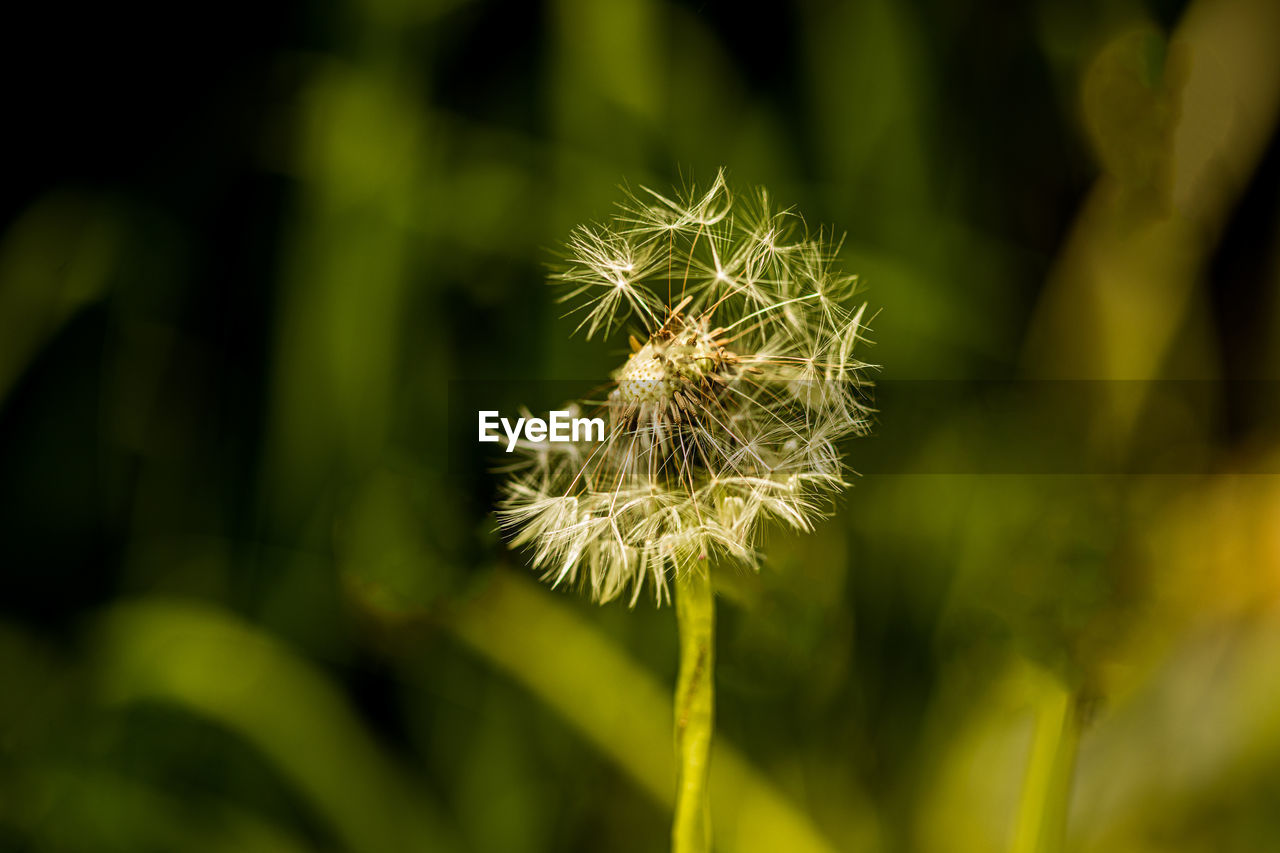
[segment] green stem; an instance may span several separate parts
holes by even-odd
[[[1054,685],[1041,700],[1031,747],[1012,849],[1013,853],[1059,853],[1064,849],[1069,805],[1079,736],[1079,723],[1072,694],[1058,685]]]
[[[714,602],[708,567],[696,566],[676,576],[676,609],[680,643],[680,661],[675,703],[674,733],[677,762],[677,787],[672,839],[672,853],[708,853],[711,848],[711,827],[707,789],[710,748],[714,725]]]

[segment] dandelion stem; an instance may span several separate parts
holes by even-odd
[[[1054,683],[1040,700],[1012,846],[1013,853],[1060,853],[1064,848],[1068,812],[1079,734],[1079,725],[1072,693]]]
[[[707,790],[710,748],[714,725],[714,602],[709,569],[704,566],[696,566],[679,573],[676,578],[676,607],[680,646],[679,674],[675,698],[674,729],[677,764],[677,787],[672,839],[672,853],[708,853],[711,848],[711,828]]]

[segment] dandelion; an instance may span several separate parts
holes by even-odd
[[[838,244],[822,232],[810,233],[797,213],[776,209],[763,188],[740,197],[731,194],[722,171],[710,186],[667,196],[646,188],[630,193],[609,222],[577,228],[568,241],[567,264],[552,277],[578,328],[589,338],[631,324],[631,354],[613,374],[604,398],[582,404],[609,424],[604,442],[522,442],[503,488],[499,519],[514,546],[528,546],[534,566],[550,584],[581,584],[600,603],[624,596],[633,606],[647,589],[659,605],[674,596],[681,633],[681,666],[676,699],[676,735],[680,772],[673,843],[677,852],[709,849],[705,788],[712,715],[711,673],[714,615],[709,571],[711,565],[759,567],[758,536],[768,522],[805,532],[829,509],[832,496],[846,484],[838,442],[869,427],[863,364],[851,354],[864,335],[864,309],[847,306],[858,279],[838,271]]]

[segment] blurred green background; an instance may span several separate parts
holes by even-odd
[[[991,410],[957,404],[913,438],[909,472],[865,475],[813,536],[770,535],[760,576],[721,573],[717,742],[712,783],[717,849],[725,851],[984,851],[1036,849],[1024,792],[1065,767],[1071,792],[1066,849],[1077,851],[1260,851],[1280,848],[1280,447],[1272,419],[1280,362],[1280,4],[1265,0],[1174,2],[807,2],[772,6],[644,0],[294,2],[196,6],[183,21],[171,6],[136,4],[15,10],[3,30],[8,149],[0,237],[0,849],[47,851],[652,851],[666,848],[674,775],[669,708],[677,645],[670,608],[604,606],[541,586],[492,531],[493,478],[480,458],[449,443],[451,382],[580,378],[607,372],[625,344],[576,341],[543,281],[556,247],[576,223],[608,214],[622,181],[659,187],[727,167],[734,185],[756,185],[848,235],[842,262],[864,279],[880,380],[1095,380],[1102,398],[1071,423],[1084,456],[1115,461],[1150,448],[1161,424],[1177,424],[1187,473],[985,473],[969,463]],[[1039,428],[1014,405],[1000,409],[999,436],[1034,456]],[[1146,390],[1163,379],[1196,380],[1213,405],[1191,411]],[[847,456],[855,470],[876,444],[852,441]]]

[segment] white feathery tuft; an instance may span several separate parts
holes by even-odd
[[[722,170],[709,187],[666,196],[648,189],[628,196],[610,222],[577,228],[569,239],[566,266],[552,277],[586,337],[613,332],[626,321],[637,326],[631,356],[613,375],[607,399],[580,409],[609,423],[604,443],[521,444],[505,483],[498,517],[513,546],[528,546],[534,565],[552,585],[581,584],[601,603],[625,595],[633,606],[647,585],[658,604],[670,599],[669,578],[710,559],[758,567],[757,536],[767,521],[805,532],[829,509],[831,496],[846,485],[839,441],[868,430],[870,412],[864,398],[868,365],[852,357],[856,344],[865,343],[864,307],[848,307],[858,279],[838,270],[838,244],[822,232],[810,234],[796,213],[775,209],[763,188],[738,198],[730,192]]]

